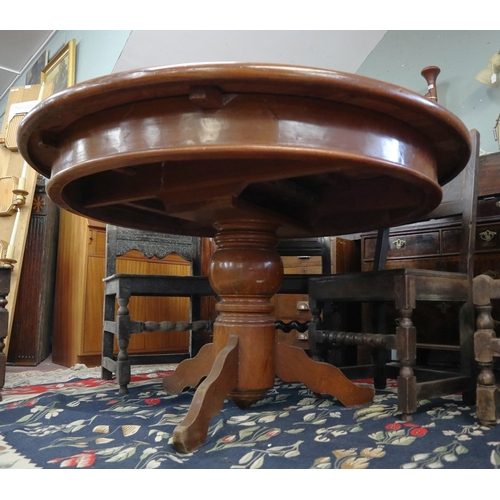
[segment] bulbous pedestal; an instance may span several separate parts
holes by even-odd
[[[219,301],[216,307],[219,313],[214,326],[214,353],[218,354],[226,345],[230,335],[237,335],[239,339],[239,356],[238,379],[236,387],[228,396],[241,408],[246,408],[261,398],[274,383],[275,371],[275,324],[274,307],[270,298],[279,290],[283,277],[283,267],[281,258],[275,249],[278,242],[276,235],[276,225],[266,221],[249,219],[251,220],[231,220],[218,222],[215,226],[218,232],[215,238],[217,249],[212,256],[209,275],[211,285],[219,297]]]

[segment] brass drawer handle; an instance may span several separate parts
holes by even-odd
[[[404,247],[406,243],[404,239],[401,239],[399,238],[393,242],[394,247],[399,250],[403,248]]]
[[[484,241],[488,242],[492,240],[496,235],[497,233],[488,229],[480,233],[479,234],[480,238]]]
[[[297,305],[296,306],[298,311],[309,311],[309,305],[307,301],[297,301]]]

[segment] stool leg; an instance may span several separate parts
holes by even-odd
[[[415,412],[417,408],[417,394],[416,377],[413,370],[416,360],[416,331],[411,319],[412,309],[400,309],[400,323],[396,330],[397,340],[397,354],[401,367],[397,381],[398,391],[398,406],[403,415],[403,420],[412,420],[411,414]]]
[[[500,397],[495,382],[495,376],[492,369],[492,363],[479,363],[480,371],[477,382],[476,402],[477,410],[477,417],[483,426],[492,426],[496,425],[499,415],[499,411]]]
[[[131,365],[128,353],[128,348],[130,337],[130,317],[128,307],[129,297],[118,297],[117,301],[119,305],[116,318],[117,324],[117,341],[119,350],[116,363],[116,376],[119,387],[120,394],[124,394],[128,393],[128,384],[130,383],[131,375]]]
[[[114,333],[106,330],[106,326],[104,324],[103,332],[101,360],[101,378],[105,380],[112,380],[113,372],[107,366],[112,362],[113,356]],[[104,302],[104,314],[103,316],[104,322],[109,321],[114,323],[115,295],[105,295]]]
[[[493,329],[494,323],[491,313],[492,309],[491,303],[484,305],[476,305],[476,310],[478,314],[476,323],[477,329],[474,334],[474,347],[475,357],[478,362],[480,370],[477,381],[476,401],[477,411],[477,417],[483,426],[494,426],[499,418],[499,395],[493,370],[493,363],[492,344],[499,341],[496,337]]]

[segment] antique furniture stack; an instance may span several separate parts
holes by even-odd
[[[447,185],[443,202],[425,218],[434,220],[458,216],[457,225],[450,230],[451,235],[438,241],[439,231],[434,232],[436,248],[444,247],[446,251],[453,251],[458,259],[458,264],[454,270],[437,270],[426,268],[425,261],[421,268],[402,267],[399,261],[391,268],[310,279],[309,287],[310,301],[314,319],[309,331],[311,348],[316,351],[333,346],[350,345],[369,346],[376,350],[387,351],[386,360],[375,352],[373,365],[359,365],[343,368],[343,372],[354,378],[375,377],[375,388],[385,388],[386,377],[397,378],[398,390],[398,409],[407,420],[416,411],[418,400],[462,391],[465,397],[471,398],[473,391],[473,348],[474,312],[472,302],[472,287],[477,201],[477,175],[479,163],[479,133],[471,131],[472,153],[467,167]],[[460,352],[459,371],[416,366],[418,339],[418,321],[413,321],[414,310],[419,310],[423,301],[440,304],[449,302],[458,304],[458,326],[459,336],[454,337],[455,345],[438,345],[435,341],[432,347],[439,350],[454,349]],[[365,333],[357,332],[327,331],[321,328],[320,314],[324,304],[330,302],[356,302],[378,304],[390,303],[396,311],[390,310],[387,314],[390,319],[381,322],[385,327],[378,329],[376,324],[370,325]],[[427,329],[437,336],[441,335],[438,325],[431,323],[427,317]],[[390,355],[390,350],[396,352],[393,360]]]
[[[173,363],[195,356],[210,337],[215,310],[204,307],[202,312],[202,298],[216,297],[207,277],[202,275],[201,245],[208,243],[196,237],[149,232],[106,225],[106,249],[104,291],[104,312],[101,367],[103,379],[111,379],[114,373],[121,392],[126,394],[132,364]],[[277,334],[283,342],[307,348],[307,341],[300,338],[307,335],[307,328],[310,315],[307,297],[309,276],[329,274],[333,271],[331,261],[332,251],[330,238],[282,240],[277,248],[282,259],[286,276],[280,289],[273,299],[275,307]],[[190,264],[189,275],[155,274],[140,272],[139,268],[132,273],[117,272],[118,259],[126,255],[131,256],[131,252],[137,252],[141,260],[148,259],[161,260],[174,253]],[[155,337],[167,337],[189,330],[189,345],[183,350],[129,355],[129,345],[133,334],[158,333]],[[162,297],[178,298],[183,296],[188,303],[189,316],[184,318],[175,307],[180,301],[163,301]],[[129,310],[129,304],[137,297],[147,298],[143,305],[149,304],[148,308]],[[162,308],[155,308],[150,299],[159,299]],[[336,256],[341,254],[336,248],[332,255]]]
[[[500,166],[500,152],[482,156],[482,173],[483,180],[480,184],[480,192],[484,197],[480,201],[479,211],[484,222],[480,226],[478,221],[478,241],[483,254],[486,258],[479,261],[479,271],[473,281],[473,299],[477,314],[474,338],[474,350],[479,369],[477,381],[476,395],[477,415],[482,424],[489,426],[495,425],[500,417],[500,393],[497,385],[498,375],[498,365],[494,363],[500,356],[500,340],[498,336],[500,315],[500,270],[494,254],[500,250],[500,223],[499,219],[500,209],[500,177],[498,173]],[[479,259],[484,256],[480,254]]]
[[[212,344],[206,344],[195,358],[181,362],[174,375],[164,378],[164,388],[174,393],[200,382],[185,420],[174,430],[173,447],[182,452],[193,451],[203,443],[212,417],[218,413],[226,396],[244,409],[260,399],[272,385],[276,375],[285,381],[302,381],[313,391],[331,394],[347,405],[361,405],[373,400],[374,389],[354,384],[333,365],[312,361],[301,349],[275,341],[275,318],[271,299],[283,282],[283,265],[275,247],[280,239],[331,236],[409,223],[432,211],[441,202],[441,185],[456,177],[467,163],[471,152],[469,133],[461,121],[444,108],[412,92],[368,78],[328,70],[264,64],[216,63],[165,67],[115,74],[79,84],[44,101],[24,120],[20,132],[20,152],[33,167],[50,178],[46,188],[52,200],[68,210],[115,225],[174,234],[214,238],[217,250],[211,255],[209,281],[219,298]]]
[[[430,270],[451,271],[458,271],[461,227],[461,218],[437,218],[429,221],[391,228],[388,241],[388,250],[385,265],[387,269],[406,267],[425,268]],[[479,156],[478,164],[477,209],[473,264],[474,275],[499,271],[500,247],[500,153],[491,153]],[[416,311],[414,319],[420,323],[419,332],[419,356],[422,361],[436,363],[449,367],[457,365],[458,339],[455,334],[458,330],[458,318],[456,305],[446,302],[432,304],[424,304],[422,308]],[[361,234],[361,270],[367,271],[372,269],[375,253],[375,243],[378,236],[374,233]],[[454,345],[454,348],[438,351],[433,347]],[[444,192],[445,200],[452,195],[449,185]]]

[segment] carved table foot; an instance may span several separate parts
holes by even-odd
[[[236,387],[238,379],[238,336],[229,336],[227,344],[217,355],[210,373],[197,389],[189,410],[183,421],[174,429],[173,438],[173,446],[179,453],[189,453],[197,449],[205,440],[211,419],[220,412],[226,397],[231,390]]]
[[[188,413],[182,422],[173,431],[173,446],[179,453],[191,453],[202,445],[206,438],[210,422],[220,411],[226,397],[231,397],[238,384],[238,369],[239,359],[238,344],[239,338],[235,335],[230,335],[226,345],[216,356],[207,378],[202,382],[196,391]],[[286,382],[301,382],[314,392],[332,395],[346,406],[357,406],[370,403],[374,396],[374,389],[356,385],[343,375],[339,369],[332,365],[311,360],[302,349],[283,344],[276,341],[276,375]],[[205,374],[205,370],[212,361],[212,344],[206,344],[196,358],[183,361],[172,375],[164,377],[163,384],[166,391],[175,394],[179,393],[186,387],[196,385]],[[252,404],[246,405],[236,397],[235,403],[242,409]],[[188,373],[191,368],[194,373]]]
[[[197,386],[200,381],[210,373],[214,362],[213,348],[213,344],[205,344],[194,358],[183,360],[177,367],[175,371],[172,375],[168,375],[163,378],[163,386],[166,391],[171,394],[180,394],[184,389]]]
[[[314,392],[322,394],[328,394],[335,397],[343,404],[348,407],[364,405],[370,403],[373,399],[375,393],[374,388],[359,386],[350,381],[337,367],[327,363],[313,361],[302,349],[284,344],[276,341],[276,375],[285,382],[301,382]]]

